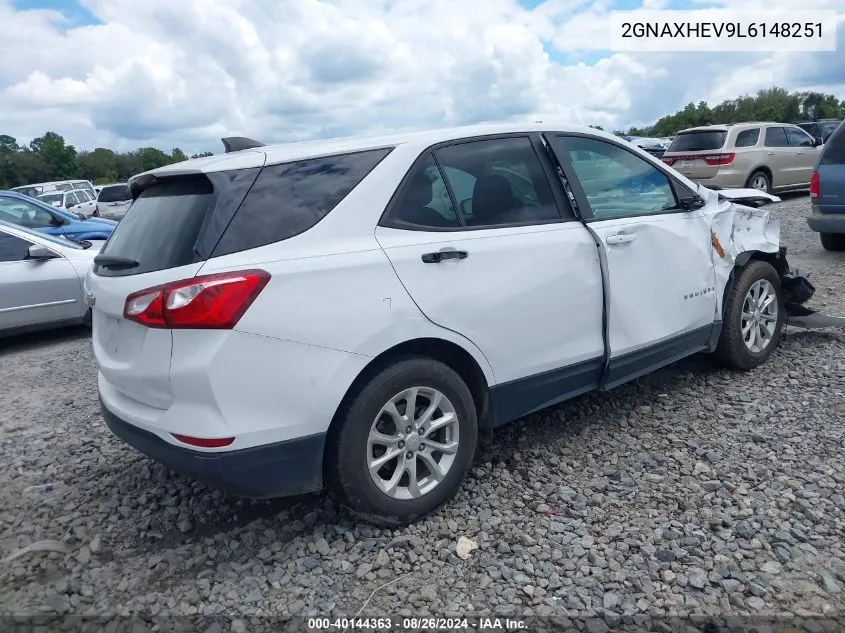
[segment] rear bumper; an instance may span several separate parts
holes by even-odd
[[[807,218],[808,227],[813,231],[821,233],[845,233],[845,214],[817,214],[815,213]]]
[[[109,429],[124,442],[174,471],[220,489],[245,497],[266,498],[292,496],[320,490],[323,486],[322,476],[323,454],[326,435],[322,433],[276,443],[224,452],[200,452],[167,443],[154,434],[130,424],[110,411],[101,398],[100,403],[103,416]]]

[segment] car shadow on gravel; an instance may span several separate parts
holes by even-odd
[[[91,332],[89,328],[83,325],[40,331],[10,336],[0,337],[0,356],[31,351],[56,345],[66,342],[90,337]]]

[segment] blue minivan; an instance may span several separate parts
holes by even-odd
[[[824,145],[820,158],[810,182],[810,193],[812,205],[812,214],[806,219],[810,229],[819,233],[822,246],[829,251],[845,251],[845,123],[842,123],[828,138]]]
[[[106,240],[111,234],[118,222],[108,219],[95,217],[89,218],[73,212],[52,206],[24,195],[11,191],[0,191],[0,220],[59,237],[63,236],[76,241],[87,240]]]

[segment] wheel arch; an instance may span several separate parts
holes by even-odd
[[[421,337],[401,342],[385,350],[373,358],[358,374],[347,389],[332,418],[326,436],[327,440],[326,449],[337,435],[344,416],[354,397],[364,385],[392,362],[400,358],[415,357],[424,357],[442,362],[459,374],[471,392],[476,408],[480,428],[492,428],[492,414],[489,382],[484,371],[479,363],[469,351],[452,341],[435,337]],[[326,457],[331,454],[330,450],[324,450],[324,480],[327,474]]]
[[[741,253],[735,258],[734,265],[728,277],[728,279],[722,292],[721,309],[721,315],[723,320],[728,297],[734,286],[737,278],[741,271],[752,261],[763,261],[772,265],[781,277],[786,271],[785,261],[779,252],[768,252],[757,250],[749,250]]]

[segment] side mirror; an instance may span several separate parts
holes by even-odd
[[[50,225],[53,226],[62,226],[66,223],[63,219],[56,215],[52,215],[52,220],[51,218]]]
[[[681,198],[679,201],[679,205],[683,210],[688,211],[692,211],[697,210],[702,208],[706,205],[706,201],[702,198],[698,196],[690,196],[692,197]]]
[[[821,137],[814,137],[814,147],[818,147],[823,145],[825,141],[826,140]]]
[[[28,252],[27,259],[38,260],[45,260],[59,257],[59,255],[47,247],[40,245],[34,244],[29,247]]]
[[[68,202],[67,204],[66,202],[65,208],[69,209],[74,206],[75,206],[75,203],[73,202]]]

